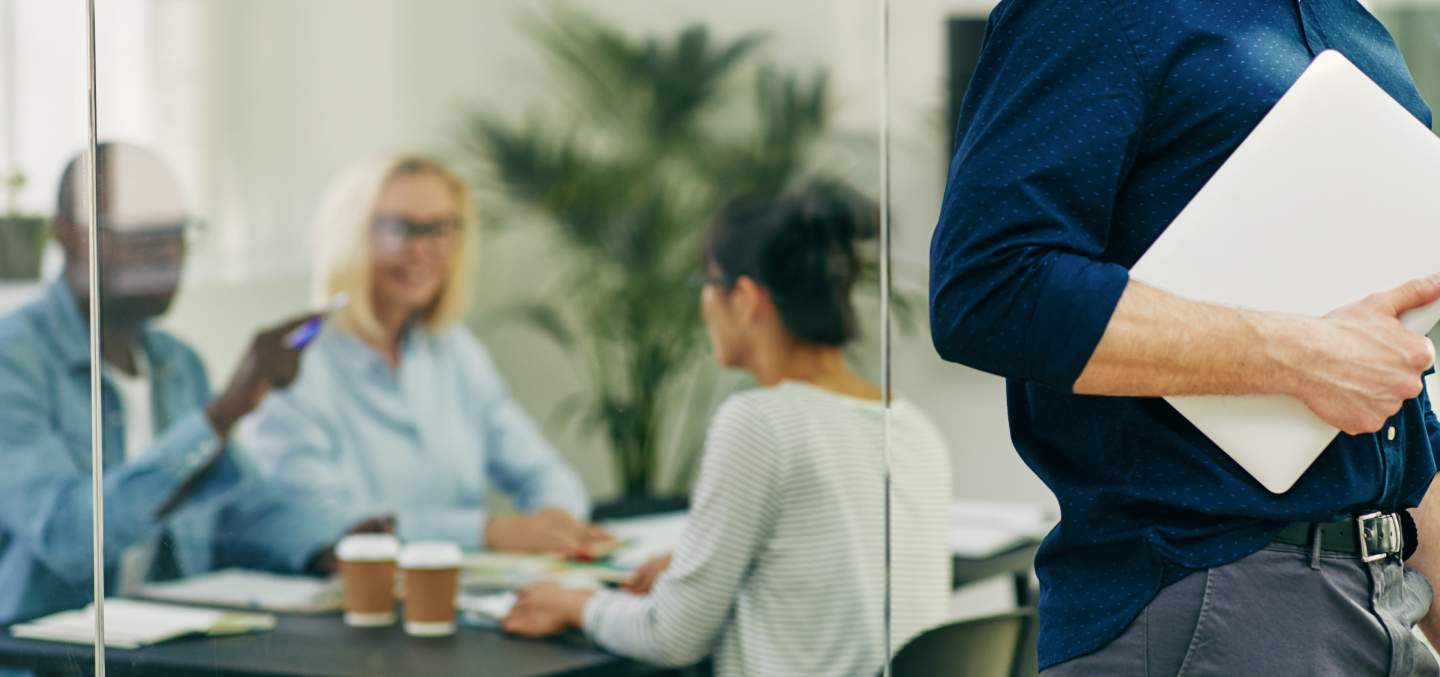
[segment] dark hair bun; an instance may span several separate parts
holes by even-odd
[[[857,329],[851,294],[860,266],[856,240],[874,236],[877,211],[872,203],[854,190],[837,183],[815,183],[789,195],[751,195],[731,201],[721,211],[712,228],[708,258],[730,280],[748,276],[770,292],[789,331],[799,340],[825,345],[840,346],[857,336]]]

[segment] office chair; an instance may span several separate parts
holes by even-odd
[[[1014,612],[944,625],[927,631],[909,642],[896,654],[891,665],[892,677],[1036,677],[1038,673],[1037,648],[1038,624],[1034,609],[1024,609]]]

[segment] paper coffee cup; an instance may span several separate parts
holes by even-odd
[[[396,562],[400,549],[399,541],[393,536],[376,534],[348,535],[335,547],[344,593],[344,622],[352,627],[376,627],[392,625],[395,621],[395,594]]]
[[[403,572],[405,604],[404,623],[405,632],[413,636],[431,637],[451,635],[456,631],[456,600],[459,589],[459,574],[462,558],[461,549],[453,543],[437,542],[421,542],[408,545],[400,552],[399,565]]]

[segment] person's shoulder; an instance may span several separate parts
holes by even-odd
[[[43,341],[40,328],[42,313],[38,303],[33,301],[0,317],[0,349],[21,346],[28,346],[37,344]]]
[[[441,360],[455,362],[467,372],[476,373],[493,374],[497,369],[490,351],[468,327],[462,324],[455,324],[436,330],[425,330],[424,335],[433,347],[436,355]]]
[[[768,425],[777,407],[783,405],[785,399],[773,388],[753,388],[731,394],[723,400],[717,409],[714,421],[716,425],[763,424]]]
[[[785,451],[775,438],[772,404],[774,395],[762,387],[732,394],[725,399],[716,410],[708,430],[701,473],[705,474],[706,468],[725,467],[774,467],[779,461],[778,456]]]
[[[455,383],[479,402],[492,403],[503,401],[509,397],[506,381],[490,351],[470,329],[462,324],[455,324],[439,330],[426,332],[426,339],[432,345],[431,356],[439,368],[453,373],[458,379]]]
[[[1106,42],[1112,37],[1123,33],[1125,27],[1140,22],[1148,22],[1158,9],[1162,10],[1171,3],[1167,0],[1139,3],[1120,0],[1002,0],[991,12],[987,26],[991,38],[1003,43],[1030,37],[1036,46],[1050,44],[1057,53],[1066,43],[1093,45],[1097,41]]]
[[[1090,19],[1110,19],[1115,17],[1117,13],[1126,13],[1143,9],[1150,5],[1122,0],[1001,0],[991,11],[989,18],[991,25],[1034,15],[1059,15],[1069,16],[1074,22],[1080,22]],[[1156,5],[1164,5],[1169,4],[1166,0],[1146,0]]]
[[[40,369],[44,353],[52,342],[46,337],[43,325],[44,313],[38,302],[31,302],[12,312],[0,317],[0,362],[9,369],[18,369],[32,371]]]
[[[488,356],[488,352],[482,342],[478,339],[470,328],[462,323],[456,323],[440,328],[423,330],[428,339],[436,345],[449,350],[471,354],[480,354]]]
[[[807,392],[781,385],[777,386],[753,388],[729,395],[717,409],[711,425],[711,437],[727,437],[744,440],[747,444],[774,447],[789,447],[784,442],[797,428],[798,421],[804,429],[805,423],[813,419],[821,403],[810,399]]]

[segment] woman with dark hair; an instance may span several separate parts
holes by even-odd
[[[750,196],[727,204],[712,226],[701,293],[702,313],[719,364],[751,372],[761,387],[733,396],[721,406],[710,429],[687,529],[674,555],[643,566],[624,592],[577,590],[542,584],[522,590],[503,628],[519,635],[541,636],[578,626],[605,649],[669,667],[688,665],[714,653],[719,675],[873,675],[884,663],[885,541],[885,412],[880,391],[848,367],[842,349],[858,333],[850,295],[860,267],[854,242],[873,230],[875,208],[839,186],[815,186],[791,196]],[[893,402],[889,425],[894,647],[944,619],[950,582],[946,519],[949,494],[948,449],[930,420],[904,399]]]

